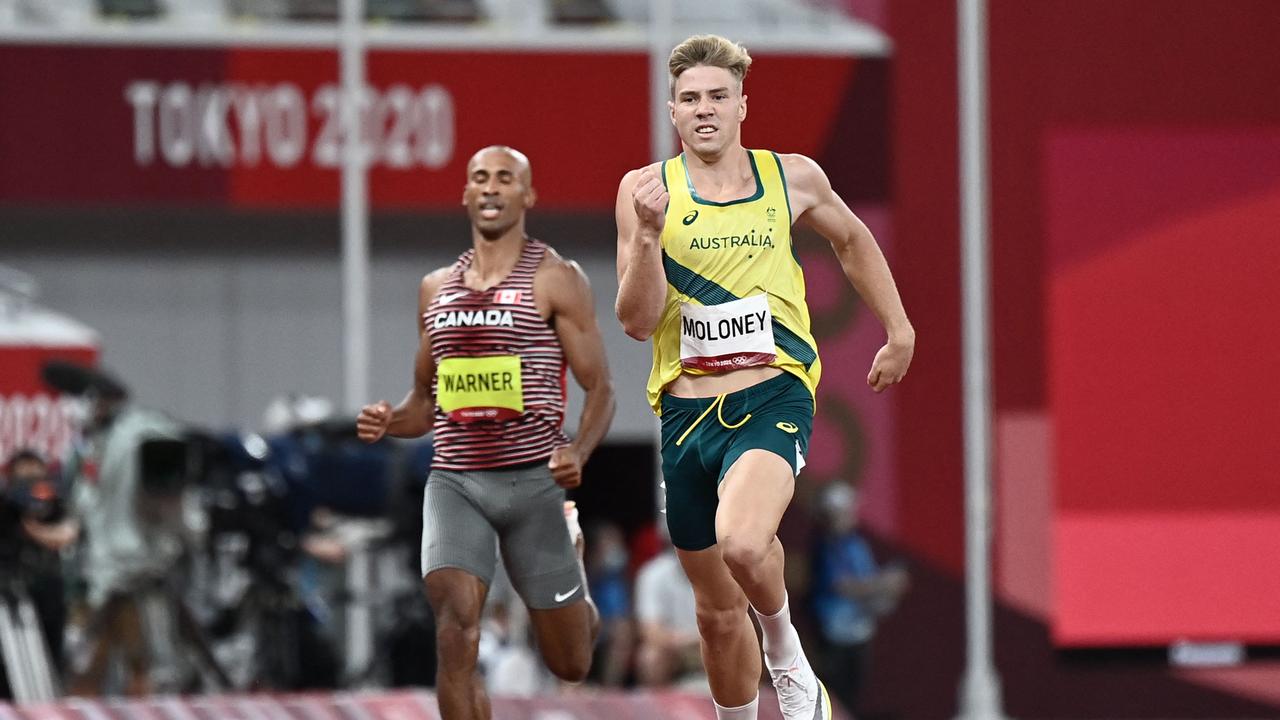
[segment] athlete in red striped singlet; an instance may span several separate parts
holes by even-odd
[[[454,470],[481,470],[528,463],[549,458],[555,448],[569,443],[562,429],[566,396],[565,357],[557,331],[543,318],[535,301],[534,276],[550,249],[539,240],[527,239],[515,266],[499,284],[482,291],[470,289],[466,282],[466,272],[475,263],[476,250],[467,250],[451,268],[422,319],[430,339],[433,360],[437,366],[453,357],[519,356],[523,391],[523,414],[507,408],[488,407],[447,411],[437,403],[434,414],[435,468]],[[493,389],[492,377],[437,373],[433,393],[436,397],[466,383],[489,382],[487,389]],[[495,420],[491,422],[457,422],[466,413]],[[498,377],[498,390],[503,388],[503,377]]]
[[[528,159],[509,147],[495,146],[482,149],[470,159],[463,200],[471,220],[473,246],[452,265],[426,275],[419,294],[419,342],[412,389],[397,407],[383,401],[363,407],[357,419],[357,435],[368,443],[387,435],[416,438],[434,429],[434,460],[424,495],[423,576],[437,624],[437,698],[443,720],[487,720],[492,713],[476,668],[481,613],[499,551],[512,585],[527,605],[541,655],[553,673],[568,681],[582,681],[589,669],[600,618],[589,597],[581,564],[581,532],[563,492],[582,483],[582,466],[605,434],[614,413],[614,398],[590,288],[581,267],[525,234],[525,212],[535,201]],[[563,433],[567,369],[586,392],[577,437],[570,439]]]

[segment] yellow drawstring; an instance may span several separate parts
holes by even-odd
[[[731,425],[724,420],[722,413],[723,406],[726,395],[722,394],[717,396],[715,400],[686,430],[676,442],[676,446],[680,446],[688,436],[702,421],[713,409],[717,409],[717,418],[721,425],[727,429],[735,429],[746,423],[752,417],[751,413],[747,413],[740,421],[735,424]]]
[[[751,418],[751,413],[747,413],[739,422],[733,425],[728,424],[724,419],[722,415],[724,395],[720,395],[720,400],[719,407],[717,411],[718,418],[722,426],[728,429],[735,429],[746,423]]]
[[[717,408],[724,398],[724,395],[719,395],[716,399],[695,421],[680,437],[677,441],[675,445],[680,446],[684,440],[713,409]]]

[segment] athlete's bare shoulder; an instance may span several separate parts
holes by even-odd
[[[661,173],[663,162],[659,161],[637,168],[631,170],[625,173],[620,183],[620,193],[625,192],[629,194],[633,188],[637,185],[642,174],[646,170],[652,170],[657,173]]]
[[[823,202],[831,192],[831,184],[826,174],[816,161],[802,154],[779,154],[788,189],[794,215],[797,219],[808,210]]]
[[[548,317],[585,303],[590,305],[591,299],[588,277],[585,272],[577,262],[562,255],[549,245],[534,276],[534,290],[536,303],[544,317]]]
[[[448,277],[452,266],[436,269],[424,276],[420,282],[417,318],[417,325],[420,338],[427,338],[426,329],[423,319],[433,299]]]
[[[563,283],[575,284],[580,280],[585,283],[587,279],[586,273],[576,261],[565,257],[549,245],[535,275],[535,282],[547,283],[553,286],[559,286]]]
[[[420,311],[424,311],[449,276],[452,266],[446,266],[434,270],[425,275],[421,280],[419,294],[419,301]]]
[[[797,153],[779,154],[789,187],[801,186],[805,189],[810,189],[815,182],[829,184],[826,174],[817,162],[807,156]]]

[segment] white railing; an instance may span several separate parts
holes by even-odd
[[[336,22],[238,18],[225,11],[222,0],[170,0],[166,13],[159,18],[131,20],[99,17],[94,0],[0,0],[0,43],[93,45],[335,47],[340,33]],[[480,3],[483,19],[475,22],[368,22],[364,36],[371,49],[540,49],[645,52],[649,45],[649,1],[619,0],[611,4],[617,20],[597,25],[558,25],[532,1],[489,0]],[[671,30],[678,35],[713,31],[736,39],[755,51],[872,56],[887,56],[892,50],[888,37],[874,26],[833,10],[793,0],[702,0],[696,3],[677,3]]]

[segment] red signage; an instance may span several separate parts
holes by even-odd
[[[156,204],[245,208],[335,208],[339,199],[341,157],[347,139],[341,119],[337,53],[318,49],[101,47],[0,45],[0,202],[11,204]],[[621,175],[651,159],[647,56],[643,53],[374,50],[367,58],[369,84],[360,104],[372,206],[381,209],[455,209],[460,203],[466,163],[473,151],[490,144],[512,145],[531,157],[540,208],[611,210]],[[858,167],[856,177],[880,177],[869,164],[866,148],[881,146],[882,121],[849,125],[849,118],[882,117],[885,100],[876,83],[855,84],[861,62],[854,57],[770,55],[757,62],[747,82],[750,112],[743,134],[747,145],[808,154],[825,163],[835,180],[844,167]]]
[[[51,460],[60,461],[66,457],[77,432],[77,415],[74,400],[60,396],[42,383],[40,372],[44,363],[53,359],[69,360],[84,364],[94,364],[97,354],[96,345],[91,343],[50,345],[37,342],[12,342],[0,336],[0,468],[4,467],[15,451],[25,449],[35,450]]]
[[[339,167],[346,138],[340,118],[337,58],[335,52],[313,49],[194,49],[12,46],[0,48],[0,189],[5,202],[160,203],[249,207],[334,207],[339,199]],[[488,144],[508,144],[525,151],[533,161],[541,203],[554,208],[611,207],[621,173],[646,161],[649,144],[648,113],[645,57],[639,54],[377,51],[368,58],[369,85],[361,102],[362,132],[371,169],[371,199],[376,208],[452,207],[460,203],[466,162],[473,151]]]

